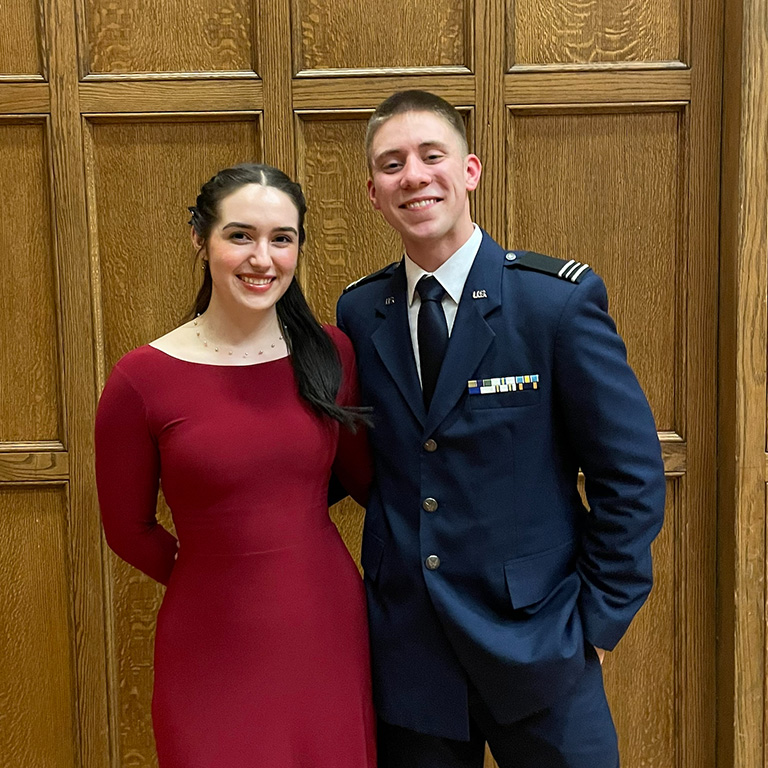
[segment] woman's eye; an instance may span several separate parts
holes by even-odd
[[[294,240],[288,235],[279,235],[275,238],[275,242],[279,244],[291,244]]]
[[[248,238],[247,234],[243,232],[235,232],[231,234],[230,239],[241,242],[246,241]]]

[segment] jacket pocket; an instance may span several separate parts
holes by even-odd
[[[575,543],[570,541],[538,553],[515,558],[504,563],[504,567],[507,586],[512,605],[515,609],[527,607],[544,599],[563,581],[570,575],[575,573],[573,558]]]
[[[469,394],[468,397],[470,410],[476,410],[537,405],[540,401],[540,390],[524,390],[513,392],[502,392],[483,394]]]
[[[384,541],[371,532],[365,532],[363,538],[361,554],[361,564],[364,571],[364,576],[375,582],[377,578],[380,564],[384,548]]]

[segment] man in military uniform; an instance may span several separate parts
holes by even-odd
[[[404,259],[348,287],[338,304],[338,324],[351,338],[356,349],[364,403],[373,407],[375,426],[371,434],[377,476],[366,518],[362,554],[368,598],[375,694],[379,718],[379,768],[481,768],[486,740],[501,768],[618,768],[616,733],[605,697],[600,666],[604,649],[613,650],[652,588],[650,545],[662,525],[665,489],[663,466],[653,418],[608,311],[604,283],[586,264],[502,248],[472,222],[467,197],[481,179],[481,162],[468,149],[463,123],[455,109],[434,94],[407,90],[384,100],[370,120],[367,137],[370,201],[404,240]],[[589,509],[584,508],[577,488],[578,470],[583,470]]]

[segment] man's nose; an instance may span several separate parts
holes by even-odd
[[[430,177],[426,165],[422,162],[420,158],[413,157],[409,157],[405,162],[401,179],[402,185],[406,187],[415,187],[424,186],[429,183]]]

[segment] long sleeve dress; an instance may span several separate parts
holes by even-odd
[[[115,366],[100,400],[96,425],[96,463],[99,498],[107,542],[120,557],[168,587],[157,620],[152,713],[160,768],[373,768],[376,758],[364,590],[357,569],[327,512],[328,481],[332,470],[356,499],[364,499],[370,480],[370,463],[364,431],[353,434],[333,421],[319,418],[299,397],[290,357],[248,366],[208,365],[181,360],[149,345],[128,353]],[[342,360],[343,381],[337,402],[356,404],[357,383],[352,346],[339,330],[327,327]],[[173,535],[158,524],[155,515],[159,483],[172,512],[179,545]]]

